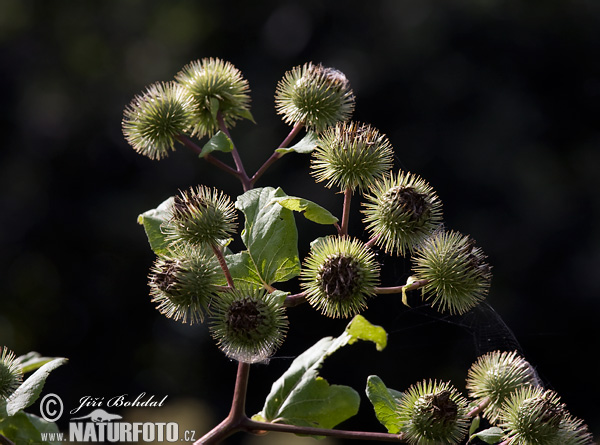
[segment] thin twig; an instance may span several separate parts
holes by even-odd
[[[243,423],[248,419],[245,413],[246,396],[249,376],[250,364],[239,361],[233,399],[229,415],[218,425],[193,444],[196,445],[204,445],[217,444],[231,435],[239,431],[244,430]]]
[[[467,416],[472,417],[474,417],[478,415],[489,405],[490,401],[491,400],[487,397],[486,397],[475,407],[470,411],[467,414]]]
[[[283,153],[277,152],[279,151],[274,151],[273,153],[261,167],[257,171],[252,177],[250,181],[253,186],[257,181],[272,164],[282,157],[283,157]],[[278,149],[287,148],[290,143],[295,137],[303,127],[303,123],[299,123],[294,126],[288,135],[284,140],[279,146]]]
[[[306,297],[305,293],[297,293],[299,294],[290,295],[286,297],[283,303],[284,308],[285,307],[293,307],[297,306],[306,302]]]
[[[419,289],[429,283],[429,280],[426,279],[422,280],[418,280],[411,283],[399,286],[389,287],[375,287],[373,291],[377,294],[392,294],[401,293],[406,291]]]
[[[214,253],[217,258],[221,268],[224,273],[229,287],[234,289],[234,283],[230,271],[228,267],[225,259],[221,250],[218,246],[213,244],[211,246]]]
[[[255,421],[247,418],[242,424],[242,427],[249,432],[272,431],[284,432],[304,435],[319,436],[326,436],[344,439],[370,440],[388,442],[402,442],[406,440],[404,434],[395,434],[372,432],[328,429],[312,427],[307,427],[283,424],[262,422]]]
[[[238,177],[242,184],[244,192],[250,190],[252,186],[250,179],[247,174],[237,148],[233,142],[232,142],[233,148],[231,152],[233,158],[239,175]],[[220,130],[232,141],[230,133],[225,123],[222,115],[220,111],[217,114],[217,119]]]
[[[351,202],[353,191],[351,188],[346,188],[344,192],[344,199],[343,208],[342,221],[341,226],[340,235],[348,235],[348,229],[350,209]]]
[[[367,247],[371,247],[375,244],[377,240],[380,236],[381,235],[377,235],[375,236],[365,243],[365,244]]]
[[[204,156],[203,155],[203,159],[219,168],[228,173],[239,178],[240,175],[237,170],[234,169],[220,160],[211,155],[212,154],[208,154]],[[201,154],[202,148],[193,141],[183,134],[176,137],[177,141],[178,139],[182,144],[198,154]]]

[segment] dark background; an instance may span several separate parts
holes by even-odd
[[[204,325],[190,327],[166,320],[151,305],[145,280],[154,256],[135,217],[181,189],[200,183],[217,186],[236,197],[240,186],[182,147],[165,161],[153,162],[135,153],[122,138],[121,122],[123,107],[151,82],[170,79],[189,61],[204,57],[226,58],[244,73],[252,88],[252,111],[258,124],[240,122],[232,134],[250,173],[255,171],[289,132],[272,107],[275,85],[287,69],[311,60],[345,72],[357,96],[355,120],[368,122],[387,134],[396,150],[396,167],[423,175],[442,197],[447,227],[472,235],[487,254],[495,272],[488,301],[510,329],[547,386],[559,392],[573,414],[586,420],[595,436],[600,435],[598,366],[600,298],[600,198],[599,101],[600,87],[600,3],[593,1],[408,0],[324,2],[110,1],[99,2],[0,0],[1,119],[0,184],[0,341],[21,355],[31,350],[71,359],[69,364],[51,374],[44,391],[60,394],[69,410],[85,395],[109,398],[119,394],[169,396],[166,408],[124,413],[131,419],[177,420],[203,433],[227,414],[236,367],[217,350]],[[378,374],[389,387],[401,390],[423,378],[450,379],[462,390],[469,365],[482,350],[472,342],[482,331],[471,319],[444,320],[419,306],[418,295],[411,295],[411,310],[390,295],[373,300],[364,316],[389,331],[389,347],[379,354],[369,343],[347,347],[328,360],[322,373],[331,383],[350,384],[363,394],[360,416],[342,427],[382,431],[363,392],[367,375]],[[296,356],[326,334],[337,336],[348,322],[323,319],[306,306],[289,311],[291,323],[288,340],[268,366],[256,365],[251,372],[248,414],[259,411],[271,384]],[[341,196],[314,183],[308,173],[309,158],[290,154],[277,163],[256,185],[281,185],[288,194],[309,197],[340,214]],[[402,284],[409,272],[409,265],[382,256],[386,285]],[[311,240],[327,233],[327,229],[298,219],[302,254]],[[352,218],[351,232],[365,239],[358,211]],[[268,443],[270,435],[256,442],[238,434],[227,443]]]

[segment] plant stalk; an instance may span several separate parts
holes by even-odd
[[[224,273],[229,287],[234,289],[234,282],[229,269],[227,265],[226,261],[220,248],[213,244],[211,246],[214,253],[217,258],[221,268]]]
[[[346,188],[344,192],[344,197],[343,210],[341,226],[340,231],[340,235],[344,236],[348,234],[348,228],[351,202],[353,191],[351,188]]]
[[[250,369],[250,364],[242,362],[238,362],[238,367],[234,392],[231,408],[228,416],[218,425],[197,441],[193,445],[204,445],[217,444],[226,438],[237,432],[246,429],[243,425],[246,420],[249,420],[245,413],[246,396]]]
[[[329,429],[273,423],[259,422],[247,418],[242,425],[244,429],[250,432],[256,432],[273,431],[290,433],[315,436],[326,436],[344,439],[348,439],[367,440],[389,442],[402,442],[406,440],[403,434],[394,434],[374,432],[354,431]]]
[[[234,169],[220,160],[216,158],[210,154],[206,154],[203,158],[208,162],[214,165],[224,171],[230,174],[239,178],[240,176],[237,170]],[[182,135],[177,136],[177,140],[179,140],[182,144],[198,154],[202,153],[202,148],[186,136],[182,134]]]
[[[232,141],[233,148],[231,153],[235,163],[237,170],[238,176],[242,184],[244,192],[249,191],[252,187],[252,183],[246,172],[242,161],[236,146]],[[222,116],[221,112],[217,112],[217,119],[220,130],[231,140],[231,136]]]
[[[257,171],[252,177],[250,181],[253,186],[255,183],[274,162],[283,157],[282,153],[275,151],[273,153],[261,167]],[[303,123],[299,123],[294,126],[286,138],[281,143],[278,148],[287,148],[291,142],[303,127]]]
[[[374,292],[377,294],[392,294],[401,293],[406,291],[419,289],[429,283],[429,280],[426,279],[422,280],[418,280],[411,283],[399,286],[389,287],[375,287]]]

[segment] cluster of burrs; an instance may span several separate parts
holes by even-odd
[[[388,426],[393,424],[393,431],[402,433],[408,443],[422,445],[445,444],[456,444],[464,440],[473,421],[483,416],[492,427],[486,437],[486,443],[501,443],[505,445],[532,445],[537,444],[560,445],[582,445],[592,443],[592,438],[584,423],[570,414],[555,392],[542,387],[534,368],[515,352],[494,351],[479,357],[469,370],[466,384],[469,400],[448,382],[423,381],[413,385],[405,391],[394,393],[395,407],[392,419],[387,419]]]
[[[335,224],[337,233],[314,240],[299,273],[300,292],[293,301],[305,301],[328,317],[351,317],[366,309],[368,300],[378,294],[401,293],[420,288],[424,299],[440,312],[463,315],[487,297],[492,273],[484,253],[469,236],[444,228],[441,200],[430,184],[416,174],[404,171],[392,172],[393,148],[387,137],[369,124],[351,121],[356,99],[344,74],[337,70],[309,63],[286,72],[275,91],[276,110],[291,127],[290,140],[304,127],[313,142],[310,172],[316,181],[339,190],[345,196],[341,222]],[[288,326],[285,310],[288,299],[270,285],[244,284],[230,275],[224,253],[237,229],[235,208],[229,196],[203,185],[190,188],[172,199],[160,229],[168,246],[158,254],[149,277],[151,298],[161,313],[176,320],[193,323],[209,318],[211,334],[226,356],[250,364],[268,359],[282,343]],[[397,395],[395,412],[397,428],[411,444],[457,443],[465,437],[471,419],[480,412],[492,424],[502,428],[505,444],[588,444],[591,438],[582,422],[569,414],[554,392],[542,388],[532,367],[515,353],[494,352],[480,358],[470,369],[467,382],[471,404],[451,384],[426,380]],[[123,127],[125,138],[136,151],[152,159],[165,158],[178,142],[190,147],[189,138],[211,137],[220,131],[229,136],[228,130],[240,119],[252,120],[248,83],[234,66],[218,59],[204,59],[187,64],[170,82],[156,83],[131,101],[124,114]],[[404,286],[380,287],[380,268],[373,251],[374,245],[390,255],[411,257],[412,275]],[[348,225],[352,196],[356,193],[362,195],[362,216],[370,238],[365,242],[348,234]],[[241,179],[245,190],[252,187],[256,178],[282,154],[276,152],[252,179],[246,175],[237,152],[233,153],[237,170],[212,162]]]

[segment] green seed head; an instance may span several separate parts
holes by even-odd
[[[219,347],[228,357],[242,362],[251,363],[261,362],[269,358],[283,342],[288,324],[287,318],[280,298],[268,293],[263,289],[247,287],[240,287],[220,294],[218,299],[216,300],[212,323],[210,327],[212,336],[217,342]]]
[[[171,212],[171,216],[164,228],[167,238],[172,245],[189,244],[196,246],[215,246],[230,238],[236,229],[236,214],[234,206],[229,197],[215,189],[210,189],[204,186],[188,189],[175,197]]]
[[[534,444],[567,445],[591,444],[592,439],[587,431],[587,427],[579,420],[569,414],[564,404],[560,402],[560,398],[553,390],[545,390],[540,387],[524,386],[513,392],[503,406],[500,412],[500,426],[505,430],[506,434],[504,438],[507,444],[524,445]]]
[[[487,294],[489,289],[491,278],[490,266],[486,262],[486,257],[470,238],[454,231],[446,232],[441,230],[435,232],[417,248],[413,257],[414,265],[413,269],[418,280],[427,280],[427,284],[423,288],[426,299],[432,301],[432,305],[442,312],[448,312],[452,314],[463,314],[481,302]]]
[[[10,350],[5,346],[0,349],[0,401],[8,399],[19,386],[21,384],[23,375],[21,367],[17,363],[14,352]]]
[[[406,436],[408,442],[412,444],[456,444],[465,437],[469,420],[467,413],[467,401],[451,384],[434,381],[423,381],[409,388],[399,402],[396,413],[401,426],[401,430]]]
[[[375,244],[391,255],[397,254],[403,255],[407,252],[413,252],[442,223],[442,204],[435,192],[423,179],[410,173],[399,172],[397,176],[388,174],[371,186],[370,191],[363,206],[364,221],[372,238],[376,238]]]
[[[494,425],[498,420],[501,407],[510,395],[518,389],[524,386],[539,386],[537,376],[532,366],[524,359],[517,355],[516,351],[508,352],[494,351],[478,358],[476,362],[469,369],[466,386],[469,391],[469,396],[475,399],[478,404],[487,399],[488,403],[484,411],[484,416]]]
[[[326,316],[335,318],[340,317],[344,318],[354,316],[366,307],[366,300],[374,294],[374,289],[379,279],[379,266],[369,248],[358,240],[352,240],[347,237],[329,237],[315,244],[306,260],[300,276],[301,286],[306,293],[308,302]]]
[[[215,286],[220,284],[222,280],[222,274],[219,273],[220,269],[212,251],[199,249],[188,245],[174,249],[168,254],[158,256],[151,270],[149,277],[150,294],[160,313],[177,321],[193,323],[202,322],[211,302],[215,295]]]
[[[276,108],[277,112],[282,115],[285,122],[291,125],[302,123],[309,129],[320,133],[326,128],[339,122],[348,120],[353,112],[355,99],[347,79],[343,73],[335,69],[307,63],[302,66],[295,67],[284,75],[283,79],[278,83],[275,96]]]
[[[320,135],[316,149],[312,152],[311,173],[318,182],[327,181],[326,187],[336,186],[342,189],[364,190],[391,169],[392,163],[393,149],[387,138],[370,125],[353,122],[345,122],[329,128]]]
[[[222,117],[225,124],[228,128],[234,126],[236,121],[243,118],[251,118],[249,89],[248,82],[243,77],[240,71],[230,63],[217,58],[207,58],[194,61],[185,66],[176,76],[176,80],[186,89],[193,99],[194,106],[193,119],[193,133],[200,137],[213,135],[219,129],[218,114]]]
[[[162,159],[168,155],[169,150],[174,150],[174,145],[178,136],[188,131],[192,122],[193,103],[191,98],[181,86],[173,82],[167,83],[156,83],[150,86],[143,95],[135,97],[125,109],[122,123],[122,127],[125,138],[135,151],[155,160]]]

